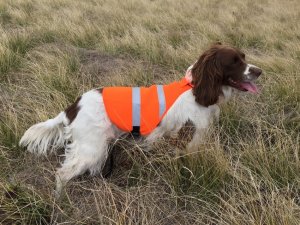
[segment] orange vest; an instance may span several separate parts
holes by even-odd
[[[191,84],[184,78],[182,80],[166,85],[155,85],[148,87],[108,87],[103,89],[102,95],[106,111],[111,122],[123,131],[130,132],[136,131],[142,135],[146,135],[156,128],[166,113],[181,94],[192,88]]]

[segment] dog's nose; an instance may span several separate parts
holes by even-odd
[[[249,70],[250,74],[252,74],[258,77],[262,74],[262,70],[260,68],[256,67],[250,67]]]

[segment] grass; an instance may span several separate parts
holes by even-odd
[[[18,185],[12,185],[8,186],[1,186],[4,191],[1,195],[1,202],[3,205],[1,211],[3,214],[1,219],[1,223],[6,224],[49,224],[50,218],[51,208],[48,207],[52,205],[48,203],[40,196],[34,191],[25,189]]]
[[[145,0],[78,1],[64,0],[17,0],[0,2],[0,205],[0,224],[215,224],[242,225],[267,224],[298,225],[300,220],[300,165],[299,161],[300,125],[300,24],[299,5],[297,1],[266,0],[262,1],[239,0],[219,1]],[[62,158],[58,156],[36,158],[17,146],[18,141],[25,130],[32,124],[52,117],[65,108],[84,92],[92,88],[113,85],[147,85],[172,81],[181,77],[188,66],[193,63],[202,51],[217,40],[240,48],[246,53],[248,61],[263,68],[264,73],[259,80],[260,95],[240,94],[222,108],[220,121],[216,124],[197,154],[185,155],[182,151],[186,140],[163,140],[156,144],[150,152],[143,152],[142,146],[122,140],[114,148],[117,152],[116,160],[118,165],[110,178],[103,180],[99,175],[92,178],[84,175],[70,182],[66,190],[66,196],[60,203],[53,199],[54,178],[55,170]]]

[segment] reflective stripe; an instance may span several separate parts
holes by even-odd
[[[163,85],[157,85],[157,90],[159,105],[159,117],[161,117],[164,113],[166,109],[166,105],[165,96],[164,92]]]
[[[140,88],[138,87],[133,87],[132,90],[132,126],[140,126],[141,112],[141,103]]]

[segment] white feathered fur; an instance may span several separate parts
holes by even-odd
[[[67,119],[64,112],[61,112],[57,117],[48,120],[34,125],[27,130],[21,139],[19,144],[22,146],[27,146],[27,150],[33,153],[39,154],[46,154],[48,150],[51,152],[59,148],[63,147],[65,142],[64,129],[64,125],[67,125]]]

